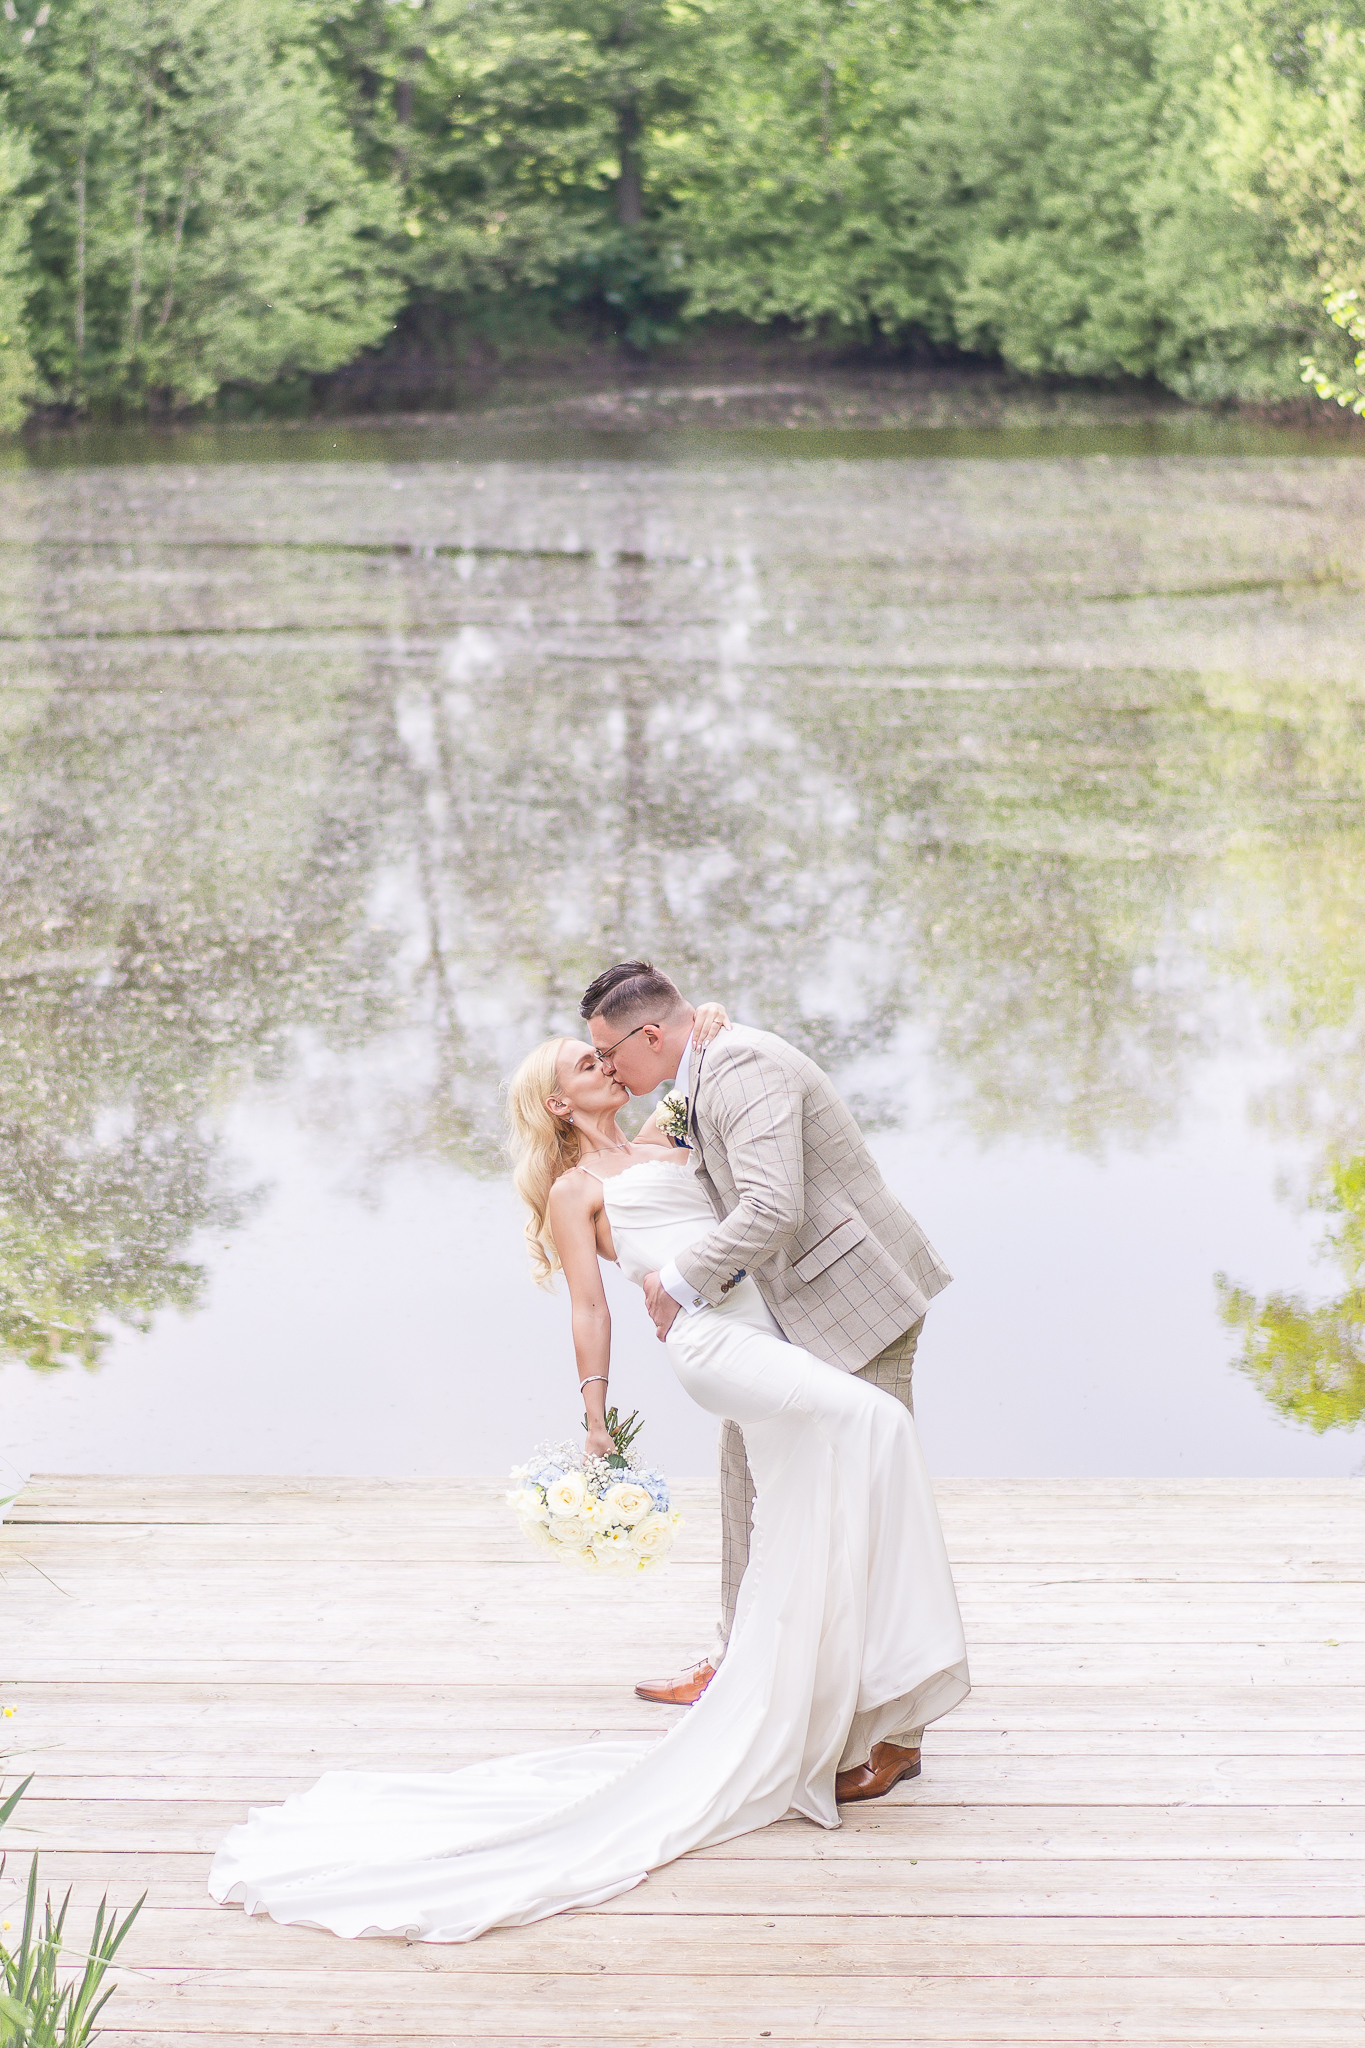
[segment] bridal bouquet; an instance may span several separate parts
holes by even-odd
[[[512,1468],[511,1478],[519,1484],[506,1500],[537,1547],[562,1561],[590,1569],[632,1574],[658,1567],[668,1555],[683,1516],[671,1508],[667,1483],[661,1474],[638,1463],[630,1448],[640,1426],[635,1413],[622,1422],[614,1406],[605,1417],[614,1450],[607,1456],[587,1456],[568,1444],[537,1447],[526,1464]]]

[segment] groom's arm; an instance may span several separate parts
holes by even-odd
[[[762,1048],[730,1042],[707,1078],[707,1117],[723,1147],[737,1194],[736,1207],[707,1237],[677,1257],[674,1262],[684,1281],[712,1307],[720,1304],[735,1273],[758,1265],[788,1245],[805,1218],[803,1117],[805,1092],[783,1062]]]

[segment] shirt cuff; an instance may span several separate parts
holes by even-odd
[[[661,1286],[679,1305],[686,1313],[697,1314],[710,1305],[682,1276],[675,1262],[669,1261],[660,1271],[658,1276]]]

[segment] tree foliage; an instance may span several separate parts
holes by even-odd
[[[0,33],[0,335],[0,421],[34,395],[77,409],[202,404],[229,383],[259,386],[326,371],[418,329],[443,347],[470,325],[587,322],[643,351],[704,319],[790,324],[809,334],[972,351],[1036,375],[1154,378],[1191,399],[1287,396],[1309,372],[1338,396],[1350,355],[1322,300],[1365,287],[1361,204],[1365,14],[1357,0],[1329,19],[1305,11],[1308,0],[1158,0],[1142,11],[1108,0],[671,0],[187,0],[5,0]]]
[[[8,109],[0,101],[0,433],[22,424],[34,385],[34,367],[28,345],[27,302],[32,283],[28,241],[28,211],[20,195],[31,168],[31,155],[26,138],[8,119]]]
[[[262,383],[299,371],[333,369],[388,331],[401,294],[384,249],[393,214],[393,193],[364,175],[327,78],[307,45],[308,11],[267,0],[64,0],[58,8],[41,7],[21,35],[9,37],[11,100],[32,137],[32,165],[25,187],[33,209],[30,342],[49,394],[74,406],[102,400],[137,404],[156,394],[179,406],[209,398],[228,380]]]

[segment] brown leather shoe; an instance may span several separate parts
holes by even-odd
[[[677,1680],[636,1684],[635,1691],[637,1696],[652,1703],[674,1705],[691,1705],[700,1697],[714,1676],[715,1668],[709,1661],[703,1660]]]
[[[836,1802],[845,1803],[881,1797],[902,1779],[916,1777],[921,1773],[921,1750],[904,1748],[888,1742],[875,1744],[867,1764],[838,1774],[835,1781]]]

